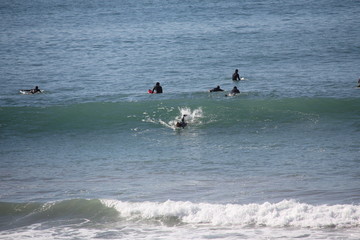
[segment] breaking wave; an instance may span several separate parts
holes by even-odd
[[[39,223],[63,220],[65,219],[69,222],[87,221],[95,223],[118,222],[127,222],[147,224],[159,224],[169,226],[174,226],[188,224],[218,226],[260,227],[283,228],[281,227],[312,228],[316,229],[323,228],[360,228],[360,205],[312,205],[298,202],[294,200],[286,200],[276,203],[227,204],[196,203],[179,201],[151,202],[129,202],[105,199],[97,200],[75,199],[55,202],[43,203],[0,203],[0,207],[1,229],[7,229]]]

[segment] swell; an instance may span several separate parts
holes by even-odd
[[[85,131],[113,129],[126,129],[142,126],[146,128],[161,127],[161,122],[170,123],[179,119],[186,109],[190,112],[198,111],[202,112],[197,117],[196,121],[202,128],[218,126],[225,127],[244,122],[248,124],[259,124],[271,122],[280,123],[316,122],[322,119],[329,121],[333,120],[354,121],[358,120],[360,113],[359,107],[360,99],[351,98],[347,99],[315,98],[257,99],[237,96],[231,98],[183,99],[161,99],[148,101],[128,102],[97,102],[59,106],[35,107],[0,107],[0,130],[5,131],[27,133],[61,131],[75,131],[80,130]]]
[[[0,202],[0,230],[8,229],[25,226],[37,223],[60,220],[65,220],[96,221],[105,221],[116,218],[118,214],[113,208],[110,208],[102,204],[100,200],[72,199],[74,200],[66,200],[57,202],[39,203],[14,203]]]

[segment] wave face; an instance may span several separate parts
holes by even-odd
[[[90,221],[104,221],[111,218],[114,220],[118,213],[113,209],[107,207],[98,200],[73,199],[75,200],[66,200],[57,202],[41,203],[14,203],[0,202],[0,214],[1,220],[0,229],[15,228],[21,227],[38,223],[46,223],[50,221],[64,220],[70,222],[84,219]]]
[[[102,103],[98,102],[68,105],[64,106],[30,107],[2,107],[0,119],[2,131],[10,130],[24,134],[38,132],[75,131],[102,130],[122,129],[127,130],[144,124],[148,127],[170,126],[175,121],[179,120],[183,114],[188,114],[187,120],[197,127],[206,128],[235,126],[257,127],[262,124],[287,124],[307,122],[315,123],[320,120],[326,122],[345,120],[356,120],[360,114],[358,107],[360,103],[360,99],[299,98],[277,99],[253,99],[238,97],[228,100],[209,99],[175,100],[160,100],[132,102]]]

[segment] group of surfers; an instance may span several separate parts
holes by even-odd
[[[232,76],[232,80],[235,81],[240,81],[241,79],[239,73],[239,71],[240,70],[236,69]],[[240,92],[236,86],[235,85],[231,91],[230,90],[230,95],[236,95],[234,94],[240,93]],[[217,87],[210,90],[208,91],[210,92],[212,92],[225,91],[219,87],[221,86],[217,86]]]
[[[150,89],[147,91],[150,93],[155,93],[159,94],[164,92],[163,91],[162,87],[158,81],[153,88],[152,90]],[[186,128],[184,127],[188,124],[185,121],[186,114],[184,114],[181,119],[181,121],[178,121],[175,125],[176,127],[181,128]],[[232,80],[235,81],[239,81],[241,80],[238,69],[236,69],[232,76]],[[28,92],[31,94],[40,93],[41,91],[37,85],[34,89],[28,90],[21,90],[24,91]],[[232,96],[236,94],[241,93],[235,85],[231,91],[230,91],[229,95],[225,95],[228,96]],[[219,87],[221,86],[218,86],[214,88],[209,90],[209,92],[218,92],[225,91]],[[360,79],[359,77],[358,84],[357,88],[358,86],[360,89]]]
[[[152,90],[150,89],[147,91],[150,93],[155,93],[159,94],[164,92],[163,91],[162,87],[158,81],[153,88]],[[181,119],[181,121],[178,121],[175,125],[176,127],[181,128],[186,128],[184,127],[188,124],[185,121],[185,117],[188,116],[184,114]],[[238,69],[236,69],[232,76],[232,80],[235,81],[240,81],[241,78],[240,77],[238,71]],[[21,90],[23,91],[30,92],[28,93],[33,94],[41,92],[41,91],[37,85],[34,89],[28,90]],[[229,95],[234,95],[241,92],[236,88],[238,87],[234,86],[234,88],[230,91]],[[218,86],[214,88],[209,90],[209,92],[214,92],[225,91],[219,87],[221,86]]]
[[[149,93],[154,93],[158,94],[163,93],[163,91],[162,87],[158,81],[153,88],[148,90]],[[184,114],[181,119],[181,121],[177,121],[175,125],[175,127],[180,128],[185,128],[187,124],[185,121],[185,117],[188,115]],[[236,69],[232,76],[232,80],[235,81],[239,81],[241,80],[238,69]],[[231,91],[230,91],[229,95],[225,95],[228,96],[232,96],[236,94],[241,93],[235,85]],[[209,92],[218,92],[225,91],[219,87],[221,86],[218,86],[214,88],[209,90]]]
[[[149,93],[163,93],[163,90],[159,82],[157,82],[151,91],[151,89],[148,90]],[[235,81],[240,81],[241,79],[239,74],[239,70],[237,69],[236,69],[232,76],[232,80]],[[214,88],[209,90],[209,92],[216,92],[225,91],[219,87],[221,86],[218,86]],[[236,86],[234,86],[232,90],[230,92],[231,95],[236,95],[234,94],[240,93],[240,92]]]
[[[150,89],[147,91],[150,93],[163,93],[163,91],[162,87],[158,81],[153,88],[152,90]],[[20,90],[27,92],[31,94],[40,93],[41,91],[37,85],[34,89],[28,90]],[[240,76],[238,72],[238,69],[236,69],[232,76],[232,80],[235,81],[240,81]],[[217,86],[217,87],[210,90],[208,91],[212,92],[225,91],[221,89],[220,86]],[[231,92],[229,93],[233,94],[240,93],[236,86],[231,90]]]

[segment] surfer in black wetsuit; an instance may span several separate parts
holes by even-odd
[[[240,81],[241,80],[238,72],[238,69],[236,69],[232,76],[232,80],[235,81]]]
[[[188,115],[184,114],[181,120],[181,122],[177,122],[176,125],[176,127],[180,127],[184,128],[187,124],[185,121],[185,117]]]
[[[159,82],[157,82],[152,91],[152,93],[156,93],[154,92],[158,93],[162,93],[163,92],[162,87],[161,87]]]
[[[32,89],[29,91],[33,94],[38,93],[36,92],[41,92],[41,91],[37,85],[35,88],[36,89]]]
[[[240,93],[240,92],[236,86],[234,86],[230,93],[231,94],[236,95],[234,94]]]
[[[358,86],[356,86],[360,88],[360,77],[358,80]]]
[[[217,87],[210,90],[208,91],[210,92],[214,92],[225,91],[219,87],[221,86],[217,86]]]

